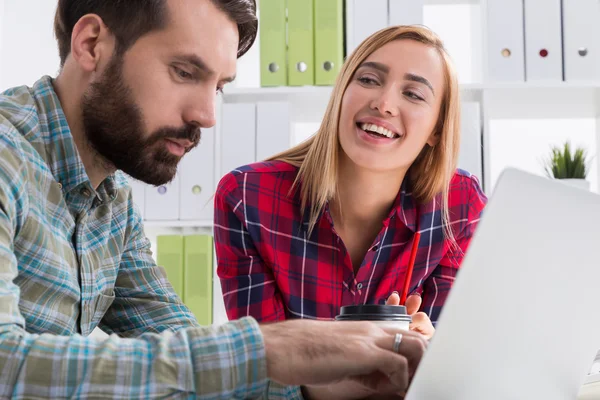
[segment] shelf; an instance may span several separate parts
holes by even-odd
[[[230,98],[253,96],[263,97],[266,96],[295,96],[308,95],[312,96],[323,95],[330,95],[332,88],[331,86],[302,86],[298,87],[283,86],[279,87],[234,87],[225,89],[223,96],[226,100]],[[514,83],[466,83],[459,85],[462,91],[510,90],[569,89],[595,89],[600,88],[600,82],[569,82],[560,81],[556,82],[536,82]]]
[[[213,223],[209,221],[189,221],[173,220],[155,221],[144,220],[144,226],[150,228],[212,228],[213,227]]]

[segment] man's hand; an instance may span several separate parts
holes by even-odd
[[[268,378],[285,385],[311,385],[304,388],[304,392],[309,399],[363,398],[373,394],[404,394],[427,347],[427,342],[419,333],[382,328],[369,322],[292,320],[279,323],[261,325],[266,349]],[[397,354],[392,351],[396,332],[404,334]]]
[[[405,305],[407,309],[407,313],[412,316],[412,322],[410,325],[410,329],[420,333],[425,336],[428,340],[432,338],[435,332],[435,329],[429,317],[423,312],[418,312],[422,301],[421,296],[417,295],[410,295],[406,300]],[[400,297],[396,291],[386,301],[386,305],[400,305]]]

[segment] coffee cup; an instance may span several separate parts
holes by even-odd
[[[408,330],[413,318],[407,314],[406,307],[401,305],[389,305],[366,304],[362,305],[349,305],[341,307],[340,314],[334,318],[338,321],[369,321],[385,327]]]

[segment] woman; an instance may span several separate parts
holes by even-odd
[[[431,338],[435,324],[455,278],[487,199],[475,177],[456,169],[459,146],[460,99],[456,74],[441,41],[434,33],[422,27],[403,26],[384,29],[365,40],[346,61],[336,83],[320,129],[309,140],[264,162],[242,167],[224,176],[218,185],[215,201],[215,241],[219,275],[228,316],[232,319],[250,315],[263,322],[295,318],[332,319],[343,305],[370,303],[398,303],[403,289],[412,246],[418,231],[420,238],[406,304],[413,317],[413,328]]]

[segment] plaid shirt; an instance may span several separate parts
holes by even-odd
[[[121,399],[165,397],[242,398],[266,395],[270,387],[272,398],[300,396],[298,389],[270,386],[267,378],[264,343],[256,320],[247,318],[219,327],[200,327],[194,317],[177,296],[167,280],[163,269],[156,266],[143,230],[141,217],[132,201],[130,188],[121,172],[106,178],[97,189],[92,187],[79,156],[50,78],[45,76],[32,87],[13,88],[0,95],[0,373],[0,398],[102,398]],[[111,335],[107,340],[87,337],[97,325]]]
[[[261,321],[283,320],[289,318],[332,319],[339,313],[341,306],[368,303],[382,304],[395,291],[402,292],[414,235],[417,230],[421,235],[409,292],[421,294],[423,299],[421,310],[427,313],[435,324],[457,274],[461,262],[487,200],[476,178],[459,169],[451,181],[449,201],[450,221],[459,249],[453,248],[443,234],[440,209],[441,195],[427,204],[418,204],[404,185],[400,190],[395,203],[381,230],[370,247],[356,276],[348,252],[335,231],[328,207],[322,213],[310,237],[307,233],[309,213],[308,208],[302,218],[299,191],[287,196],[299,171],[291,165],[277,161],[246,166],[225,175],[218,186],[215,201],[215,240],[218,263],[218,274],[222,283],[224,299],[229,318],[234,319],[249,315]]]

